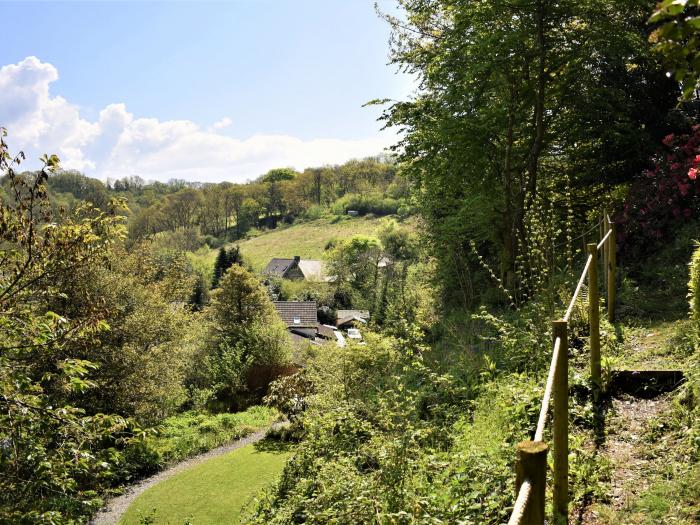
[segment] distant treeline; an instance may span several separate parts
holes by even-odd
[[[315,218],[327,211],[341,215],[353,209],[361,215],[409,214],[408,200],[409,188],[405,179],[398,176],[399,166],[389,159],[376,157],[350,161],[341,165],[310,168],[298,172],[290,168],[274,169],[248,183],[195,183],[174,179],[167,182],[147,182],[139,176],[126,177],[104,183],[75,171],[63,171],[50,177],[48,185],[56,204],[68,207],[81,200],[87,200],[103,210],[113,196],[126,197],[130,211],[129,234],[133,240],[163,231],[199,228],[202,234],[232,240],[242,237],[251,228],[274,228],[279,221],[292,222],[300,217]]]

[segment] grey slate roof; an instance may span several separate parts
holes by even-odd
[[[288,328],[316,328],[318,325],[316,301],[274,301],[274,305],[278,313]]]
[[[294,259],[273,258],[268,264],[264,270],[262,274],[274,276],[282,278],[287,270],[295,263]]]

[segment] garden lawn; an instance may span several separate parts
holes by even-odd
[[[249,445],[219,457],[208,460],[153,486],[136,499],[119,522],[120,525],[136,525],[142,522],[142,518],[153,519],[146,523],[181,525],[188,523],[195,525],[238,524],[243,507],[263,488],[272,483],[281,472],[289,453],[282,450],[271,450],[264,446],[264,441],[263,446]]]

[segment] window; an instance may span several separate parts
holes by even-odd
[[[301,321],[300,317],[294,317],[293,319],[293,323],[298,325],[299,323],[300,325]]]

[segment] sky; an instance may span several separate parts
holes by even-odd
[[[412,80],[388,64],[389,27],[375,12],[373,0],[230,0],[214,2],[29,2],[0,2],[0,19],[4,20],[0,45],[0,125],[8,129],[8,143],[13,151],[22,150],[34,160],[44,153],[58,153],[64,168],[78,169],[89,176],[104,179],[138,175],[147,180],[181,179],[210,182],[250,180],[276,166],[300,169],[378,154],[397,139],[394,130],[381,131],[379,107],[363,107],[364,103],[376,98],[405,99],[413,90]],[[393,10],[392,0],[379,0],[380,9]]]

